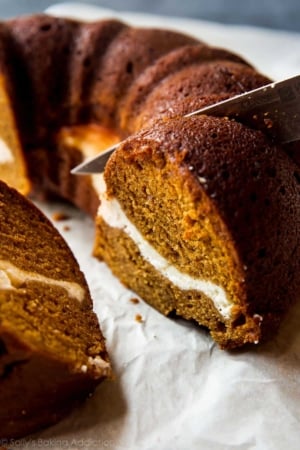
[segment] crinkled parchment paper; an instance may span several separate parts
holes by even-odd
[[[261,449],[296,450],[300,449],[300,304],[292,310],[274,341],[247,351],[229,352],[221,351],[212,341],[206,331],[184,321],[167,319],[141,301],[137,304],[130,301],[137,296],[124,288],[111,274],[107,267],[92,257],[94,226],[90,219],[75,209],[60,204],[40,205],[50,218],[54,212],[67,210],[70,220],[55,223],[73,250],[89,283],[96,313],[98,314],[112,360],[116,377],[115,381],[102,383],[94,396],[62,422],[30,438],[15,441],[14,448],[70,449],[191,450]],[[265,30],[247,27],[225,26],[207,22],[114,12],[84,5],[64,5],[53,7],[51,13],[89,19],[115,16],[141,26],[162,26],[186,31],[212,44],[225,47],[240,53],[266,74],[277,80],[300,72],[300,34]],[[143,320],[136,320],[139,314]]]

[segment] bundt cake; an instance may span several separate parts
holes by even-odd
[[[94,254],[108,264],[121,281],[166,315],[174,313],[205,326],[222,348],[231,348],[258,342],[275,330],[289,304],[299,296],[299,252],[297,243],[300,214],[299,191],[299,171],[284,149],[257,130],[228,118],[182,117],[186,113],[219,100],[265,85],[270,81],[240,57],[226,50],[211,47],[191,37],[171,31],[135,28],[115,20],[86,23],[40,15],[12,20],[1,24],[2,95],[7,105],[0,122],[9,122],[9,133],[1,137],[11,152],[3,152],[5,158],[20,161],[20,174],[25,170],[20,148],[25,159],[32,192],[45,195],[57,195],[70,201],[96,218],[97,230]],[[78,177],[69,173],[76,164],[120,140],[125,140],[109,161],[104,175]],[[10,182],[4,160],[2,178]]]
[[[92,393],[99,382],[111,374],[110,364],[97,318],[92,309],[92,303],[87,285],[76,261],[63,239],[49,221],[34,205],[15,190],[0,181],[0,384],[0,438],[18,437],[55,422],[67,413],[71,407]]]

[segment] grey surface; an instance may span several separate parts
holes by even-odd
[[[270,28],[291,30],[300,32],[300,0],[186,0],[82,0],[82,3],[88,3],[118,10],[156,13],[166,15],[189,17],[215,21],[223,23],[238,24],[247,24]],[[41,12],[47,7],[54,3],[58,3],[58,1],[44,0],[0,0],[0,17],[5,18],[27,13]]]

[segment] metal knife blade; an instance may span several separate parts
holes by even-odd
[[[282,81],[271,83],[267,85],[230,98],[187,114],[183,117],[189,117],[200,114],[231,117],[237,120],[255,127],[264,131],[279,142],[284,143],[300,140],[300,74],[291,78]],[[100,154],[85,161],[74,168],[71,172],[73,174],[90,174],[103,172],[108,159],[121,143],[121,142],[104,151]]]
[[[111,155],[118,147],[123,142],[120,142],[106,149],[96,156],[94,156],[85,160],[71,170],[71,174],[81,175],[101,173],[104,171],[107,162]]]

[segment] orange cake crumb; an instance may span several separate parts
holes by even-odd
[[[52,219],[57,222],[59,221],[63,221],[71,219],[70,218],[70,216],[64,212],[59,211],[52,213]]]
[[[135,316],[135,320],[140,323],[143,323],[144,321],[144,320],[141,314],[136,314]]]

